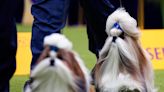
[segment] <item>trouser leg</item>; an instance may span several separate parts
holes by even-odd
[[[43,40],[45,36],[50,34],[53,33],[60,33],[60,30],[64,27],[66,23],[66,19],[68,14],[69,2],[69,0],[36,0],[32,6],[32,14],[34,18],[33,26],[32,29],[32,33],[31,48],[33,57],[32,58],[31,68],[32,68],[36,65],[35,64],[43,49]]]

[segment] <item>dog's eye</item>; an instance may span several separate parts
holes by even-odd
[[[62,60],[64,59],[60,56],[56,57],[61,60]]]
[[[124,33],[123,31],[119,37],[123,39],[124,39]]]
[[[141,92],[137,89],[132,90],[135,92]]]

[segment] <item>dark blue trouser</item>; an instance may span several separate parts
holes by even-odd
[[[24,5],[25,7],[24,3],[25,5],[25,0],[18,0],[17,3],[16,16],[15,15],[16,19],[16,23],[22,23],[23,19],[24,11]]]
[[[32,35],[31,48],[33,56],[32,61],[32,66],[34,65],[41,52],[43,49],[43,39],[45,36],[55,32],[60,32],[60,30],[64,27],[66,20],[68,9],[69,4],[69,0],[36,0],[32,7],[32,13],[34,17],[34,21],[32,31]],[[87,27],[87,31],[89,42],[89,49],[98,56],[99,49],[100,51],[102,47],[103,46],[106,39],[107,35],[105,32],[106,20],[109,15],[115,10],[119,7],[120,3],[119,4],[119,0],[80,0],[80,2],[84,10],[84,11],[86,18]],[[129,0],[131,1],[126,0],[122,0],[123,4],[123,5],[130,14],[135,17],[137,16],[137,3],[135,3],[139,0]]]
[[[32,14],[34,18],[33,26],[32,29],[32,33],[31,48],[33,57],[32,58],[31,69],[35,65],[36,61],[41,53],[43,49],[43,40],[45,36],[50,34],[53,33],[60,33],[60,30],[64,27],[66,22],[66,18],[68,14],[69,0],[35,0],[34,4],[32,6]]]
[[[0,92],[9,92],[9,81],[15,71],[16,67],[16,56],[17,44],[17,40],[16,27],[14,18],[15,14],[14,15],[17,2],[16,0],[0,0]]]

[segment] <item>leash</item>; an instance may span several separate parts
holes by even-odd
[[[123,7],[122,0],[119,0],[120,3],[120,7]]]

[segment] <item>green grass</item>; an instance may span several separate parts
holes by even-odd
[[[74,46],[74,50],[78,52],[83,60],[84,60],[86,65],[90,70],[93,67],[96,61],[95,55],[90,52],[89,53],[88,46],[88,42],[86,33],[85,28],[86,27],[81,26],[79,27],[67,27],[61,31],[73,42]],[[23,86],[26,80],[28,80],[28,75],[24,75],[26,76],[14,76],[11,80],[11,89],[10,87],[11,92],[22,92]],[[160,90],[157,92],[164,92],[164,70],[155,70],[155,81],[156,87]],[[18,25],[17,28],[18,26],[18,31],[21,32],[27,32],[31,31],[31,25]]]
[[[23,24],[25,25],[19,24],[17,26],[17,31],[20,32],[31,32],[32,29],[30,28],[33,26],[29,25],[27,25]]]

